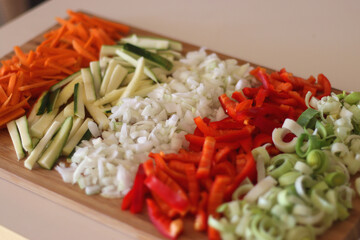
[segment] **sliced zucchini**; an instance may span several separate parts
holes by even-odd
[[[52,112],[43,114],[39,120],[30,127],[30,132],[31,136],[38,138],[42,138],[46,130],[51,124],[53,120],[56,116],[58,112],[58,108],[55,108]]]
[[[117,89],[113,90],[105,95],[105,96],[101,98],[94,102],[94,105],[99,106],[101,106],[110,103],[114,101],[116,101],[120,98],[124,91],[125,91],[126,87],[124,87]]]
[[[116,53],[122,58],[130,63],[135,67],[137,66],[137,60],[133,57],[127,52],[126,53],[124,49],[120,50],[116,50]],[[156,83],[160,83],[159,82],[155,74],[146,66],[144,66],[144,73],[151,79]]]
[[[121,64],[117,64],[113,71],[111,75],[110,80],[107,86],[106,90],[105,95],[112,91],[113,90],[117,89],[121,84],[123,80],[124,80],[128,73],[128,70],[120,65]]]
[[[44,97],[46,96],[47,92],[43,92],[37,100],[32,109],[28,117],[28,123],[30,126],[40,118],[40,117],[41,116],[37,115],[38,109],[39,109],[41,104]]]
[[[112,56],[116,55],[116,50],[121,48],[123,46],[121,45],[102,45],[100,51],[100,55],[99,53],[100,58],[108,56]]]
[[[73,125],[71,131],[69,135],[68,140],[72,138],[72,137],[75,133],[80,127],[81,125],[84,121],[85,120],[75,116],[73,120]]]
[[[63,123],[67,116],[65,116],[64,111],[66,109],[64,109],[59,113],[58,114],[53,121],[56,121],[62,124]]]
[[[77,145],[81,139],[88,129],[88,122],[92,119],[88,118],[81,124],[81,125],[72,137],[69,139],[68,140],[62,151],[62,155],[65,156],[71,155],[70,154]]]
[[[44,96],[41,100],[41,102],[36,115],[41,115],[45,113],[49,100],[50,93],[47,90]]]
[[[52,168],[58,159],[65,145],[72,127],[73,119],[71,116],[67,118],[66,119],[59,130],[38,161],[37,161],[40,166],[46,169],[52,169]]]
[[[74,79],[70,82],[62,89],[60,93],[57,101],[55,105],[55,108],[57,108],[67,103],[69,99],[73,96],[74,90],[74,85],[77,83],[82,81],[82,78],[80,74],[79,76]]]
[[[59,95],[60,89],[59,87],[58,89],[57,89],[49,94],[49,100],[47,106],[47,112],[51,112],[55,106],[57,100]]]
[[[50,92],[51,90],[52,92],[64,86],[75,79],[76,78],[80,75],[80,71],[79,71],[77,72],[76,72],[62,80],[54,85],[50,88]]]
[[[83,88],[84,90],[83,83],[81,82],[74,85],[74,115],[78,116],[80,118],[84,119],[85,117],[85,112],[84,103],[83,98],[84,100],[83,93]]]
[[[173,66],[172,62],[161,56],[159,54],[153,53],[142,48],[136,46],[129,43],[126,43],[123,47],[124,50],[127,51],[131,52],[137,55],[144,57],[146,60],[151,62],[151,63],[159,66],[162,67],[167,70],[171,70]]]
[[[148,37],[140,37],[135,34],[133,34],[128,37],[122,38],[120,42],[121,43],[130,43],[137,46],[144,48],[153,49],[169,49],[170,45],[170,43],[168,40],[162,39],[155,39]]]
[[[24,115],[16,120],[15,122],[17,126],[19,133],[20,133],[21,141],[23,149],[25,149],[26,152],[31,152],[33,149],[33,145],[31,137],[29,132],[29,128],[27,119],[26,115]]]
[[[94,83],[95,90],[97,98],[99,97],[99,93],[102,80],[100,64],[99,61],[93,61],[91,62],[90,63],[90,68]]]
[[[38,160],[42,154],[44,150],[47,145],[51,140],[60,127],[61,125],[61,123],[57,121],[54,121],[45,134],[41,139],[33,150],[24,162],[24,166],[30,170],[32,169],[34,165]]]
[[[11,121],[7,123],[7,128],[11,138],[17,157],[18,160],[20,160],[25,157],[25,153],[22,147],[21,139],[15,121]]]
[[[64,115],[65,117],[74,116],[74,101],[71,102],[65,107],[63,111],[64,111]]]
[[[134,34],[128,37],[122,38],[120,42],[121,43],[130,43],[139,47],[150,49],[155,49],[160,50],[171,49],[177,51],[182,51],[182,45],[180,42],[168,39],[156,37],[144,36],[138,36]]]
[[[112,59],[106,69],[105,74],[103,80],[101,84],[100,91],[100,96],[104,96],[106,92],[108,84],[109,84],[112,74],[115,68],[119,63],[121,61],[114,59]]]
[[[124,92],[121,97],[122,98],[130,97],[135,91],[138,86],[138,83],[141,79],[141,77],[144,71],[145,63],[144,58],[142,57],[140,57],[138,61],[137,59],[137,64],[134,75],[132,79],[126,88]]]
[[[88,111],[92,117],[99,126],[101,129],[105,130],[109,127],[110,121],[102,109],[97,106],[93,105],[95,104],[85,103],[85,106]]]
[[[88,102],[92,102],[96,100],[96,92],[93,77],[91,73],[90,68],[85,68],[81,69],[81,71],[82,76],[84,85],[85,95],[86,99]]]

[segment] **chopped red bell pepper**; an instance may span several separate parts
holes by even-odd
[[[200,189],[198,181],[196,177],[196,170],[193,164],[188,164],[185,168],[186,175],[188,179],[188,194],[191,205],[191,208],[192,212],[196,212],[196,208],[197,208],[200,195]]]
[[[325,96],[329,96],[331,92],[331,85],[329,81],[323,74],[319,74],[318,77],[318,83],[322,88],[322,92],[324,93],[320,94],[322,95],[316,96],[320,99]]]
[[[231,195],[241,183],[245,178],[250,177],[248,178],[252,179],[256,178],[253,176],[256,175],[256,164],[254,159],[251,153],[249,153],[245,155],[246,162],[244,167],[243,168],[237,175],[230,186],[228,187],[227,192],[227,198],[230,198]]]
[[[223,203],[226,190],[231,181],[230,177],[223,175],[217,175],[213,184],[212,185],[209,196],[208,205],[208,214],[213,216],[218,218],[219,214],[216,210],[218,206],[219,206]]]
[[[213,160],[214,157],[216,140],[212,137],[206,137],[204,143],[202,154],[199,164],[199,166],[196,173],[196,177],[199,178],[205,178],[209,176],[210,174],[211,167]]]
[[[143,206],[145,199],[146,187],[144,183],[145,178],[146,180],[146,175],[142,164],[140,164],[138,168],[137,175],[136,173],[134,184],[132,190],[132,202],[130,208],[130,212],[135,214],[141,212],[143,208]]]
[[[130,208],[133,200],[133,191],[135,190],[131,189],[125,196],[122,201],[121,208],[122,210],[126,210]]]
[[[160,208],[157,206],[156,202],[151,199],[146,199],[146,200],[148,212],[149,217],[151,221],[161,234],[170,239],[176,239],[180,234],[183,230],[183,220],[180,218],[173,220],[161,212]]]
[[[145,183],[146,185],[150,190],[152,192],[159,196],[160,198],[172,208],[173,208],[178,211],[178,212],[183,213],[187,211],[189,207],[189,202],[187,197],[185,193],[178,190],[175,190],[171,187],[160,180],[155,176],[150,176],[145,179]]]
[[[206,209],[208,204],[208,193],[204,191],[200,193],[200,201],[198,206],[198,210],[195,217],[194,228],[195,230],[200,231],[205,231],[207,228],[207,220],[208,218]]]

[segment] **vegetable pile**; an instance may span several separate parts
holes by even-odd
[[[88,67],[90,61],[97,60],[101,46],[105,44],[110,45],[114,43],[129,32],[129,27],[121,24],[115,23],[96,17],[92,17],[82,13],[75,12],[68,10],[69,20],[56,18],[61,27],[44,34],[45,39],[35,50],[31,50],[27,53],[23,52],[20,47],[16,46],[14,48],[15,55],[10,59],[1,61],[0,76],[0,127],[4,127],[8,122],[25,114],[25,110],[30,108],[29,104],[43,92],[60,80],[84,67]]]
[[[125,36],[130,30],[127,26],[69,11],[69,20],[57,18],[62,27],[44,35],[46,40],[35,50],[26,54],[18,47],[14,48],[15,56],[11,59],[3,61],[0,70],[0,126],[7,125],[18,159],[28,158],[23,163],[29,170],[38,166],[51,170],[57,163],[59,156],[67,157],[67,162],[61,161],[55,168],[66,182],[79,185],[88,195],[97,194],[110,198],[123,198],[121,208],[135,214],[143,212],[146,204],[148,217],[161,234],[171,239],[177,238],[184,230],[184,218],[194,218],[193,227],[196,231],[206,232],[209,239],[313,239],[324,232],[337,220],[344,220],[349,216],[354,193],[349,179],[360,170],[360,93],[340,94],[331,93],[331,84],[323,74],[305,79],[297,77],[283,69],[269,73],[262,67],[254,68],[248,64],[240,65],[233,59],[220,60],[216,54],[208,55],[203,47],[182,57],[182,43],[166,39],[133,35]],[[38,97],[28,116],[24,115],[34,97]],[[360,180],[355,180],[356,187],[360,193]]]

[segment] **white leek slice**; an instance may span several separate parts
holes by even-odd
[[[291,131],[285,128],[277,128],[273,130],[272,135],[272,139],[274,143],[275,146],[281,151],[287,153],[291,153],[295,152],[295,148],[297,140],[297,137],[295,137],[289,142],[284,142],[283,139],[286,135],[287,134],[291,132]]]
[[[247,202],[251,203],[255,203],[260,196],[265,193],[273,187],[276,186],[277,182],[275,179],[270,176],[268,176],[259,182],[245,195],[244,200]]]

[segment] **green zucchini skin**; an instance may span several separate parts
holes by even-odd
[[[173,66],[172,62],[161,56],[159,54],[153,53],[142,48],[136,46],[129,43],[127,43],[123,45],[123,49],[127,51],[131,52],[140,56],[142,56],[146,59],[166,69],[167,70],[171,70]]]

